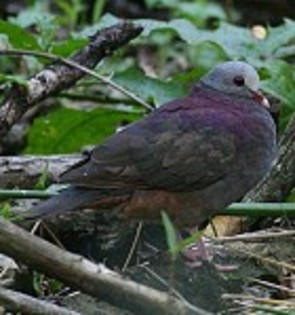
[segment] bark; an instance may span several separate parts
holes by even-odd
[[[81,314],[53,304],[45,301],[42,301],[36,298],[31,297],[22,293],[19,293],[12,290],[0,287],[0,302],[1,306],[4,306],[7,311],[20,312],[23,314],[32,315],[41,315],[39,314],[48,315],[77,315]]]
[[[80,155],[57,155],[55,156],[31,156],[9,157],[0,157],[0,187],[9,189],[17,187],[22,189],[34,187],[40,177],[46,171],[48,183],[55,182],[61,173],[79,161],[83,157]]]

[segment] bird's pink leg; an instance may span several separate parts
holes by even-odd
[[[186,260],[186,264],[190,267],[192,268],[199,267],[202,263],[204,261],[211,262],[213,257],[212,252],[209,248],[207,248],[202,237],[199,240],[194,243],[189,245],[184,249],[182,250],[182,254]]]
[[[182,254],[186,261],[186,264],[191,268],[196,268],[201,266],[203,261],[205,261],[213,264],[215,268],[219,271],[223,272],[236,270],[238,268],[237,266],[229,265],[223,265],[215,263],[213,263],[213,256],[214,258],[213,248],[204,243],[204,238],[202,237],[194,243],[190,244],[186,248],[182,250]],[[196,232],[196,229],[191,229],[188,231],[192,234]]]

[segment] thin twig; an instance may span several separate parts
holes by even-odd
[[[37,220],[34,224],[30,232],[32,235],[35,235],[36,232],[42,223],[42,220]]]
[[[52,231],[48,226],[42,219],[41,222],[43,227],[51,237],[55,243],[56,244],[60,247],[60,248],[65,249],[65,248],[61,242]]]
[[[247,255],[252,258],[254,258],[260,261],[273,265],[277,267],[284,268],[292,272],[295,272],[295,266],[285,262],[279,261],[276,260],[268,257],[264,257],[262,256],[249,251],[248,250],[240,249],[235,248],[234,250],[243,254]]]
[[[93,102],[97,104],[99,103],[108,104],[115,104],[126,103],[126,99],[124,98],[113,98],[106,96],[96,95],[93,93],[89,93],[85,94],[68,92],[65,92],[58,94],[58,97],[66,98],[70,99],[74,101],[86,101]],[[138,104],[139,103],[133,100],[130,100],[127,104],[134,105]]]
[[[295,302],[289,301],[272,299],[266,298],[262,298],[249,295],[237,294],[223,294],[222,297],[224,299],[228,299],[233,300],[237,299],[244,300],[250,300],[254,302],[262,303],[270,305],[282,305],[295,308]]]
[[[139,222],[137,227],[136,229],[136,233],[132,243],[132,245],[130,249],[127,257],[122,268],[122,272],[124,272],[129,265],[132,258],[134,254],[139,241],[143,226],[143,221]]]
[[[140,267],[150,274],[150,275],[160,283],[166,287],[166,288],[170,290],[170,293],[174,295],[180,299],[182,300],[186,300],[185,299],[178,291],[173,288],[171,288],[170,283],[169,283],[164,279],[160,276],[154,271],[146,265],[141,265],[138,267]]]
[[[132,92],[124,88],[109,78],[105,77],[90,69],[71,60],[49,53],[37,51],[24,50],[12,49],[7,49],[3,50],[0,50],[0,55],[26,55],[45,58],[51,60],[63,63],[67,65],[77,69],[99,80],[115,89],[125,95],[139,104],[149,111],[153,111],[153,107],[147,103],[139,97]]]
[[[248,278],[249,281],[254,282],[263,286],[276,289],[282,291],[284,291],[288,293],[293,295],[295,294],[295,290],[281,285],[276,284],[266,281],[250,277],[251,278]]]
[[[286,315],[291,315],[287,307],[285,305],[285,310],[283,310],[271,307],[263,306],[260,304],[249,304],[249,302],[247,301],[237,301],[235,300],[234,302],[235,304],[240,306],[237,312],[232,312],[232,314],[249,314],[249,311],[251,315],[252,314],[249,310],[262,311],[264,312],[261,314],[267,314]],[[281,308],[283,306],[279,305],[277,305]],[[242,313],[242,310],[244,310],[244,313]]]
[[[254,242],[268,240],[271,238],[279,238],[295,236],[295,230],[292,230],[288,231],[272,232],[260,233],[256,233],[258,232],[252,233],[247,233],[239,235],[213,238],[213,241],[224,243],[239,242],[239,241],[248,242]]]

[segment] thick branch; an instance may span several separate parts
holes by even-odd
[[[6,310],[12,311],[16,313],[20,312],[24,314],[31,315],[37,315],[41,314],[46,315],[77,315],[81,314],[53,304],[48,302],[39,300],[40,299],[30,297],[30,296],[7,289],[0,287],[0,304],[5,307]]]
[[[81,155],[59,155],[57,156],[35,156],[7,157],[0,157],[0,186],[2,189],[7,188],[12,188],[16,187],[21,188],[32,188],[36,183],[42,174],[46,171],[48,182],[55,182],[58,176],[64,171],[76,163],[82,158]]]
[[[83,77],[85,73],[77,68],[57,62],[43,70],[29,80],[26,88],[15,85],[8,93],[3,104],[0,108],[0,139],[4,138],[14,123],[18,121],[26,111],[38,102],[75,84],[75,82]],[[87,68],[94,68],[98,62],[118,48],[122,46],[135,37],[142,31],[141,27],[128,23],[121,23],[101,31],[91,38],[91,42],[72,58],[71,60]]]
[[[116,273],[108,269],[103,264],[97,265],[79,255],[73,254],[57,247],[31,234],[9,222],[0,218],[0,249],[3,253],[16,259],[37,270],[62,281],[70,286],[86,293],[115,305],[128,309],[138,314],[207,314],[207,313],[175,298],[166,293],[150,288],[127,279]]]

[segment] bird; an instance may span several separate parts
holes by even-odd
[[[83,209],[94,209],[98,211],[116,211],[118,217],[127,220],[154,222],[161,222],[161,211],[166,211],[177,228],[182,229],[186,228],[191,229],[198,226],[233,202],[238,201],[267,174],[277,154],[276,127],[269,111],[269,104],[266,97],[259,90],[260,81],[257,71],[248,63],[241,61],[227,61],[216,66],[193,85],[189,93],[183,97],[164,104],[142,119],[129,125],[97,146],[84,158],[60,176],[59,183],[68,185],[61,193],[31,208],[24,217],[33,220]]]

